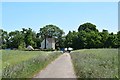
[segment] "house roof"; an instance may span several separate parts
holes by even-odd
[[[45,39],[51,43],[55,43],[55,39],[53,38],[47,38]]]
[[[34,48],[33,47],[29,45],[27,48],[29,50],[34,50]]]

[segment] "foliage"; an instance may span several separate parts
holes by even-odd
[[[34,48],[35,46],[35,41],[34,41],[36,38],[36,33],[34,31],[33,32],[31,28],[27,29],[26,30],[24,27],[22,32],[24,36],[24,42],[26,43],[26,47],[29,45],[33,46]]]
[[[42,39],[49,38],[55,38],[56,40],[55,39],[56,43],[55,41],[56,45],[56,49],[58,47],[62,47],[61,43],[62,45],[62,35],[64,34],[63,30],[62,30],[58,27],[54,25],[50,24],[51,25],[47,25],[42,28],[40,28],[40,33],[39,33]]]
[[[118,77],[118,49],[85,49],[81,50],[75,51],[70,54],[71,56],[75,71],[78,78],[116,78],[117,75]]]
[[[66,48],[67,47],[71,47],[75,49],[81,49],[88,48],[86,49],[95,48],[117,48],[119,43],[120,43],[120,40],[119,42],[118,37],[120,33],[118,32],[117,34],[109,33],[108,30],[104,30],[104,28],[102,32],[100,32],[96,29],[96,25],[89,23],[85,23],[81,25],[80,25],[78,29],[78,32],[72,31],[74,32],[68,31],[70,32],[66,35],[65,39],[66,38],[64,42]]]
[[[40,28],[40,34],[43,38],[46,34],[47,37],[57,37],[57,38],[62,36],[64,33],[60,28],[54,25],[47,25],[42,28]]]
[[[98,32],[97,28],[96,30],[96,25],[95,25],[91,23],[83,23],[85,24],[80,25],[78,29],[79,33],[81,31],[89,32],[93,31]]]
[[[9,47],[14,48],[18,48],[19,46],[20,45],[24,43],[23,41],[23,37],[21,32],[16,30],[16,31],[13,32],[13,31],[9,33]]]
[[[22,31],[17,31],[19,30],[13,31],[12,31],[7,34],[7,32],[2,30],[1,28],[0,32],[1,30],[1,35],[2,39],[0,40],[1,42],[1,46],[0,47],[3,49],[9,48],[14,49],[14,48],[22,50],[26,49],[24,48],[28,46],[28,45],[32,45],[31,46],[39,48],[40,46],[41,40],[37,34],[33,31],[32,30],[31,28],[26,29],[24,28],[23,27]]]
[[[120,32],[119,30],[117,34],[118,40],[118,46],[120,49]]]
[[[41,27],[38,33],[37,33],[30,28],[27,29],[23,28],[22,27],[22,31],[17,31],[19,30],[13,31],[12,31],[8,33],[5,31],[1,29],[0,30],[0,38],[1,36],[0,43],[0,50],[1,48],[4,49],[9,48],[14,49],[14,48],[18,49],[23,50],[29,45],[30,45],[35,48],[39,48],[38,49],[41,47],[41,43],[43,39],[50,38],[55,38],[55,48],[57,49],[67,47],[71,47],[76,50],[77,49],[81,49],[88,48],[86,49],[95,48],[116,48],[120,47],[120,31],[117,32],[117,34],[107,32],[109,31],[104,29],[103,30],[102,32],[99,32],[96,25],[91,23],[83,23],[85,24],[81,24],[78,28],[78,31],[69,31],[69,33],[63,37],[64,31],[60,29],[60,28],[55,25],[49,24],[50,25],[45,25],[42,29]]]
[[[19,50],[25,50],[25,48],[24,43],[21,43],[18,47]]]
[[[34,75],[39,71],[41,70],[46,66],[52,61],[56,58],[62,53],[58,52],[50,52],[34,51],[16,51],[14,50],[10,51],[12,50],[5,51],[7,50],[3,50],[2,53],[2,59],[3,63],[2,70],[2,77],[5,78],[32,78],[33,76]]]
[[[7,48],[8,40],[9,36],[8,38],[8,33],[5,31],[1,29],[0,30],[0,50],[2,48],[3,49]]]

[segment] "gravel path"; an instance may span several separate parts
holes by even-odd
[[[74,73],[73,66],[71,62],[71,58],[69,54],[70,53],[65,53],[59,57],[45,68],[45,69],[41,71],[36,75],[35,76],[34,78],[76,78],[75,74]]]

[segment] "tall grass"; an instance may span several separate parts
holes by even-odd
[[[45,67],[53,60],[58,57],[61,53],[59,52],[50,52],[34,51],[9,51],[11,50],[7,51],[3,50],[2,55],[3,66],[2,69],[2,77],[5,78],[32,78],[34,74],[35,74]]]
[[[72,52],[71,55],[72,60],[75,70],[76,74],[78,78],[114,78],[118,77],[118,49],[83,49],[85,50],[80,50]]]
[[[0,50],[0,80],[1,80],[2,76],[2,52]]]

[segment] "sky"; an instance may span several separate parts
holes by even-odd
[[[3,2],[118,2],[120,0],[0,0]]]
[[[66,35],[69,31],[73,31],[73,30],[77,31],[78,27],[82,24],[88,22],[95,24],[97,26],[96,28],[100,31],[104,30],[102,29],[106,29],[110,32],[112,32],[117,33],[118,29],[118,3],[116,2],[2,2],[2,22],[0,19],[0,21],[3,24],[0,24],[1,28],[9,32],[11,31],[18,30],[22,30],[22,28],[32,28],[34,31],[39,32],[39,29],[45,26],[45,25],[52,24],[57,26],[65,32]]]

